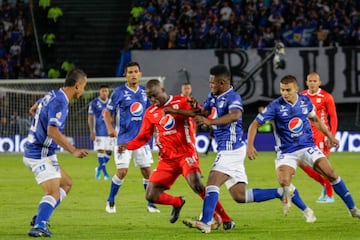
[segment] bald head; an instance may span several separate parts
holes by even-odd
[[[319,90],[321,84],[321,80],[319,74],[315,73],[317,72],[312,72],[307,75],[307,77],[306,84],[310,93],[313,94],[317,93]]]

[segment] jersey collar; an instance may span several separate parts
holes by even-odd
[[[308,95],[313,96],[319,94],[321,90],[321,88],[319,88],[318,91],[312,94],[309,89],[307,91]]]
[[[169,95],[169,99],[168,100],[164,105],[164,106],[169,104],[172,100],[173,99],[173,95]]]
[[[64,96],[68,103],[69,103],[69,100],[67,96],[63,90],[64,89],[60,88],[60,91]]]

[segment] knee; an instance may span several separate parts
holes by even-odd
[[[156,202],[159,197],[160,194],[155,191],[152,191],[148,189],[146,192],[145,196],[146,200],[152,202]]]
[[[282,187],[286,187],[290,186],[291,182],[290,180],[286,179],[279,179],[279,185]]]
[[[330,182],[332,182],[336,181],[338,177],[334,170],[332,169],[326,177]]]
[[[61,183],[60,187],[67,193],[69,193],[72,187],[72,179],[69,177],[65,179],[62,180],[64,181],[61,181]]]
[[[246,199],[245,196],[239,194],[237,195],[232,195],[232,198],[238,203],[246,203]]]
[[[282,172],[278,173],[278,180],[279,184],[281,187],[285,187],[290,186],[291,182],[291,173],[288,174],[286,171],[286,173]]]
[[[147,201],[154,202],[154,198],[152,194],[148,193],[146,193],[145,197]]]
[[[236,201],[238,203],[246,203],[246,193],[244,188],[236,187],[234,189],[234,187],[230,189],[230,193],[234,201]]]
[[[117,169],[117,171],[116,175],[117,175],[119,179],[124,179],[127,174],[128,170],[129,169],[123,168],[121,169]]]
[[[141,172],[143,176],[145,179],[149,179],[149,178],[151,174],[151,168],[149,167],[142,167],[141,170]]]

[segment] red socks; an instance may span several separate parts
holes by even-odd
[[[333,197],[333,189],[331,184],[330,181],[320,174],[313,169],[309,166],[305,166],[303,169],[306,174],[318,182],[323,186],[325,187],[326,195],[330,197]]]

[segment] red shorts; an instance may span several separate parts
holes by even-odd
[[[175,182],[179,175],[183,175],[185,178],[190,174],[196,172],[200,173],[200,169],[197,154],[193,154],[192,156],[186,155],[178,158],[172,159],[164,159],[160,157],[158,163],[157,167],[153,171],[151,175],[150,174],[149,182],[159,184],[166,187],[168,189],[170,189],[174,182]]]

